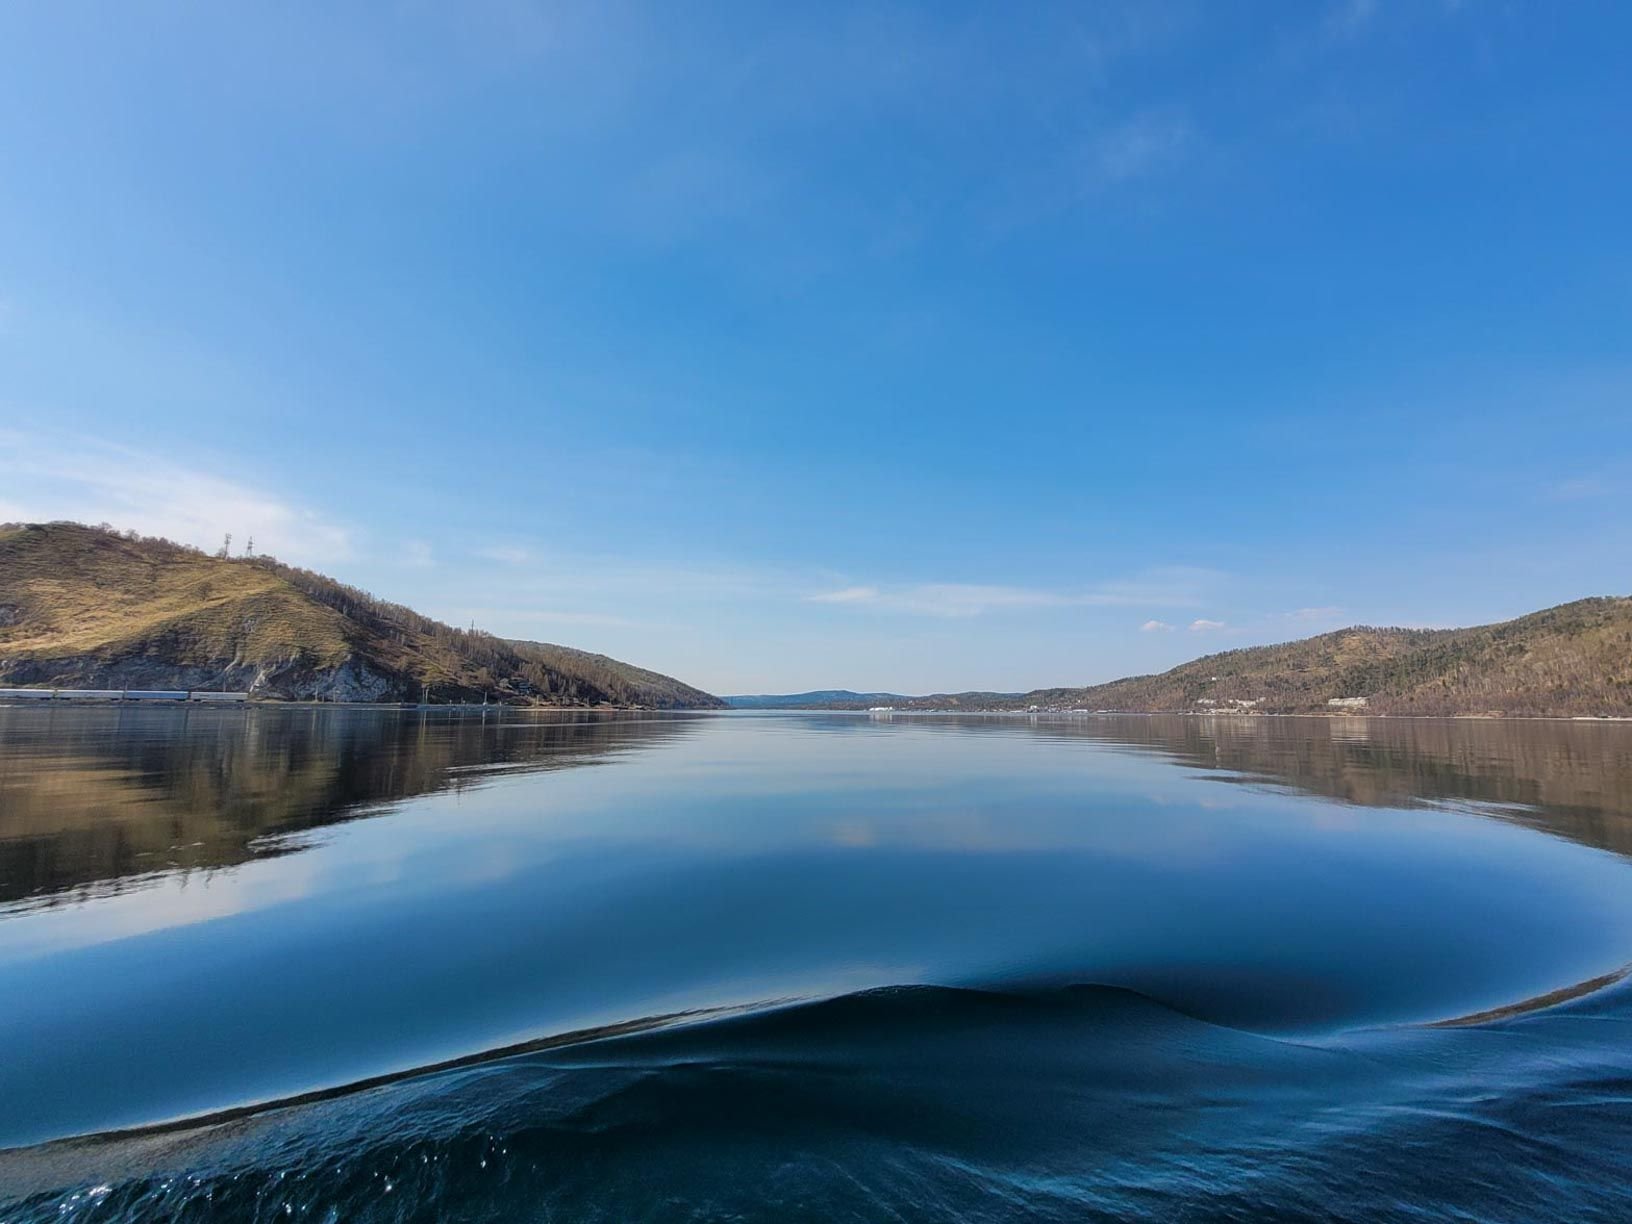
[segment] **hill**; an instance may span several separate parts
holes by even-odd
[[[68,523],[0,526],[0,685],[53,687],[246,689],[273,698],[366,701],[418,700],[426,688],[436,702],[496,700],[562,706],[616,705],[661,708],[719,708],[720,699],[664,675],[568,647],[502,639],[480,631],[456,629],[319,574],[282,564],[269,557],[222,558],[166,541]]]
[[[841,689],[831,690],[820,690],[794,694],[759,694],[726,696],[722,698],[729,707],[744,709],[785,709],[854,708],[891,704],[913,700],[905,695],[879,692],[862,693]]]
[[[1334,701],[1348,701],[1372,713],[1432,715],[1477,714],[1583,716],[1632,714],[1632,598],[1588,598],[1497,624],[1446,630],[1355,627],[1280,645],[1246,648],[1207,656],[1158,675],[1135,677],[1095,686],[1042,690],[1028,694],[1024,702],[1041,706],[1146,711],[1244,707],[1284,713],[1330,711]]]
[[[1469,628],[1434,630],[1358,626],[1283,644],[1240,649],[1209,655],[1159,674],[1132,677],[1098,685],[1039,689],[1024,694],[948,693],[874,701],[871,695],[832,693],[832,700],[805,702],[799,694],[783,700],[785,707],[861,708],[882,703],[906,710],[1084,710],[1134,712],[1366,713],[1424,715],[1632,716],[1632,598],[1601,597],[1580,600],[1505,622]]]
[[[884,706],[906,709],[917,708],[933,708],[939,710],[969,709],[976,710],[1013,708],[1023,703],[1024,694],[1014,693],[971,692],[957,694],[938,694],[931,697],[919,697],[887,692],[860,693],[849,690],[838,689],[789,694],[765,694],[728,696],[723,699],[730,708],[755,709],[858,710]]]

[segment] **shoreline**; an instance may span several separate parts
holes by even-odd
[[[710,707],[667,707],[602,705],[584,706],[523,705],[503,703],[348,702],[295,699],[252,699],[233,702],[207,702],[172,699],[109,698],[99,699],[0,699],[0,709],[23,709],[102,708],[111,706],[192,710],[200,709],[235,710],[270,709],[351,709],[405,712],[443,711],[464,713],[494,711],[564,713],[726,713],[726,709]]]
[[[1545,722],[1593,724],[1632,724],[1632,715],[1507,714],[1491,713],[1415,714],[1328,712],[1219,712],[1143,710],[1047,711],[959,709],[876,709],[809,707],[738,708],[734,707],[568,706],[486,703],[347,702],[294,699],[251,699],[234,703],[135,698],[61,699],[0,699],[0,709],[44,708],[49,709],[124,706],[165,709],[338,709],[407,712],[483,713],[487,712],[548,713],[636,713],[724,715],[819,714],[862,716],[879,719],[922,717],[967,717],[1023,719],[1176,718],[1245,721],[1261,719],[1311,719],[1331,721],[1387,720],[1395,721]]]
[[[1245,721],[1260,719],[1281,719],[1429,721],[1530,722],[1571,722],[1593,724],[1615,724],[1632,723],[1632,715],[1504,714],[1483,713],[1425,714],[1364,713],[1307,711],[1303,712],[1203,712],[1184,710],[1144,710],[1044,711],[953,709],[905,709],[879,710],[855,708],[791,707],[735,708],[723,711],[709,710],[696,712],[743,714],[784,714],[788,713],[864,715],[881,719],[900,717],[996,717],[1037,719],[1140,718],[1179,718]]]

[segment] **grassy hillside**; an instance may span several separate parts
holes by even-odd
[[[0,526],[0,685],[249,689],[269,696],[354,700],[417,700],[426,685],[438,701],[495,699],[569,706],[602,705],[714,708],[719,699],[666,676],[566,647],[501,639],[485,633],[455,629],[320,575],[263,557],[223,559],[163,541],[70,524]]]

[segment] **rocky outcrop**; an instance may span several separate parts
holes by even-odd
[[[0,686],[100,689],[166,689],[246,691],[258,696],[291,700],[314,700],[344,702],[373,702],[417,697],[405,680],[385,674],[352,657],[338,668],[320,668],[298,659],[272,665],[228,661],[203,665],[175,663],[159,658],[137,656],[114,659],[91,655],[51,659],[0,660]]]
[[[251,685],[251,691],[262,691],[293,699],[350,702],[374,702],[383,700],[417,698],[420,694],[407,692],[409,685],[400,678],[391,677],[370,667],[353,656],[338,668],[319,671],[257,678],[257,685]]]

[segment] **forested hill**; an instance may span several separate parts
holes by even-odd
[[[893,704],[905,710],[1105,710],[1120,712],[1391,713],[1395,715],[1463,715],[1632,716],[1632,599],[1618,596],[1579,600],[1496,624],[1465,628],[1348,628],[1276,646],[1255,646],[1208,655],[1159,674],[1064,689],[1036,689],[1026,694],[945,694],[900,698]]]
[[[1469,628],[1436,630],[1358,627],[1279,645],[1249,648],[1207,656],[1158,675],[1130,678],[1096,686],[1042,690],[1027,695],[1027,704],[1139,711],[1249,707],[1271,712],[1305,712],[1362,707],[1372,713],[1441,715],[1472,714],[1587,716],[1632,714],[1632,598],[1604,597],[1576,601],[1505,622]]]
[[[758,704],[857,709],[884,703],[903,710],[1094,710],[1128,712],[1366,713],[1432,715],[1632,716],[1632,598],[1604,597],[1580,600],[1498,624],[1443,630],[1355,627],[1284,644],[1246,648],[1206,656],[1157,675],[1138,676],[1098,685],[1041,689],[1022,694],[967,692],[876,700],[877,695],[835,692],[754,699]]]
[[[563,706],[615,705],[660,708],[719,708],[719,699],[667,676],[568,647],[510,640],[446,625],[329,578],[263,557],[222,558],[164,541],[69,523],[0,526],[0,685],[99,688],[245,689],[270,697],[366,701],[418,700],[427,688],[433,701],[505,701]]]
[[[791,694],[760,694],[724,696],[723,700],[732,708],[745,709],[818,709],[825,708],[850,709],[892,704],[913,700],[900,694],[881,692],[865,693],[842,689],[830,689]]]

